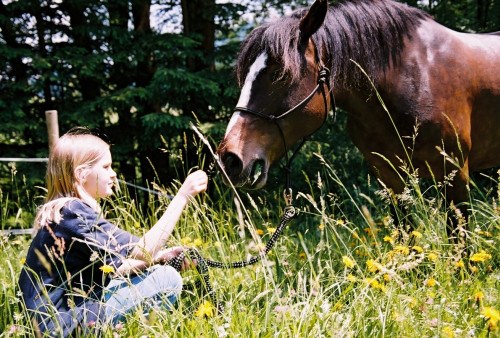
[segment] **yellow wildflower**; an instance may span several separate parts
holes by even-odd
[[[201,238],[197,238],[193,241],[192,245],[196,247],[201,247],[203,243],[202,239]]]
[[[26,258],[24,257],[20,259],[20,264],[23,265],[25,264],[26,260]]]
[[[434,278],[430,278],[425,281],[425,285],[428,287],[432,287],[436,285],[437,283],[437,282]]]
[[[481,315],[487,320],[488,328],[491,331],[495,330],[498,326],[498,322],[500,319],[500,312],[494,308],[492,307],[484,307],[481,311]]]
[[[439,257],[437,257],[439,256],[435,253],[432,252],[427,255],[427,256],[430,261],[435,262],[437,261]]]
[[[104,274],[114,273],[115,271],[114,267],[109,265],[104,265],[99,268]]]
[[[388,282],[392,280],[392,278],[389,274],[385,274],[383,275],[384,281]]]
[[[473,273],[474,273],[478,272],[478,268],[476,266],[470,265],[472,266],[469,266],[470,271]]]
[[[409,255],[410,251],[408,247],[403,245],[397,245],[394,249],[395,251],[404,255]]]
[[[478,291],[474,293],[473,297],[475,302],[479,304],[480,304],[482,300],[484,297],[484,293],[482,291]]]
[[[448,338],[454,338],[455,336],[455,334],[452,328],[448,326],[444,326],[442,330],[442,336]]]
[[[369,272],[376,272],[382,270],[382,265],[379,263],[371,259],[370,259],[366,261],[366,265]]]
[[[355,261],[354,261],[350,258],[346,256],[343,256],[342,259],[342,261],[346,268],[350,268],[349,269],[354,267],[355,265]]]
[[[333,311],[338,311],[342,309],[343,308],[343,304],[339,302],[336,302],[333,307]]]
[[[324,230],[325,226],[323,223],[320,223],[318,226],[318,227],[320,231]]]
[[[305,259],[306,258],[306,254],[304,252],[300,252],[302,253],[299,253],[299,258],[301,259]]]
[[[412,231],[411,235],[415,237],[416,238],[421,238],[423,236],[421,232],[414,230],[416,231]]]
[[[267,230],[268,233],[272,235],[276,232],[276,228],[272,227],[268,227]]]
[[[470,258],[470,261],[475,262],[484,262],[492,258],[491,254],[486,253],[484,250],[482,250],[478,253],[473,254]]]
[[[256,232],[259,236],[262,236],[264,233],[265,232],[261,229],[257,229]]]
[[[413,250],[420,254],[421,252],[422,254],[424,250],[423,249],[421,246],[416,245],[412,247]]]
[[[352,283],[353,283],[357,281],[357,279],[354,275],[350,274],[347,276],[347,280]]]
[[[462,259],[461,259],[455,263],[455,266],[460,269],[464,268],[465,266],[465,265]]]
[[[343,219],[339,219],[337,220],[336,221],[336,225],[341,225],[345,224],[345,221]]]
[[[214,305],[210,302],[208,301],[204,301],[203,303],[199,305],[198,309],[195,311],[194,315],[199,318],[208,317],[213,317],[215,313],[215,309]]]
[[[184,237],[180,239],[180,243],[185,246],[190,244],[192,241],[193,240],[189,237]]]
[[[392,244],[394,243],[394,239],[390,236],[385,236],[383,239],[384,241]]]
[[[380,283],[377,279],[373,278],[368,278],[364,280],[366,281],[365,282],[373,288],[376,289],[378,289],[384,292],[386,291],[386,288],[384,284]]]

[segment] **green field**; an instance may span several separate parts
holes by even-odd
[[[205,292],[194,284],[199,277],[195,271],[184,272],[186,289],[176,308],[170,312],[157,312],[144,316],[138,313],[130,317],[127,322],[104,332],[105,337],[337,337],[492,337],[500,335],[498,327],[500,304],[499,236],[500,217],[498,173],[488,178],[489,188],[471,183],[470,224],[461,230],[468,236],[469,254],[464,254],[462,245],[450,245],[445,230],[447,214],[441,197],[446,185],[435,184],[419,185],[417,177],[410,179],[404,195],[393,196],[369,180],[360,186],[345,186],[327,161],[318,156],[322,171],[310,177],[304,174],[302,179],[310,187],[305,191],[295,192],[294,204],[301,210],[299,217],[293,220],[269,255],[260,263],[250,267],[231,270],[210,269],[210,279],[226,310],[218,316]],[[279,194],[271,191],[250,194],[237,192],[241,202],[235,203],[230,189],[216,183],[210,198],[202,197],[190,206],[179,223],[171,243],[195,246],[205,257],[225,262],[245,259],[259,252],[278,224],[284,204]],[[16,280],[30,240],[29,236],[3,236],[1,240],[0,279],[0,337],[28,336],[33,334],[16,292]],[[109,218],[122,227],[139,235],[160,216],[170,200],[152,195],[140,202],[133,199],[125,188],[105,205]],[[14,174],[16,191],[1,191],[1,227],[29,226],[41,190],[31,190],[23,186],[23,180]],[[402,224],[415,226],[411,231],[396,227],[388,211],[390,204],[396,204],[409,215],[400,219]],[[17,194],[30,194],[31,205],[19,205]]]

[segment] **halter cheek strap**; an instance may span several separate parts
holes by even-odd
[[[286,187],[285,194],[291,194],[291,188],[290,178],[291,164],[298,152],[310,136],[322,127],[326,121],[328,116],[328,108],[327,93],[325,90],[325,86],[327,87],[330,98],[331,107],[335,114],[336,108],[333,92],[329,82],[330,74],[330,70],[322,64],[318,57],[318,53],[315,43],[314,46],[317,62],[320,66],[319,68],[318,79],[316,87],[312,90],[310,94],[292,108],[281,114],[277,115],[268,115],[261,112],[244,107],[235,107],[235,111],[247,113],[271,121],[276,124],[280,133],[283,143],[285,151],[285,155],[287,164],[284,168],[286,172]],[[284,132],[280,125],[279,120],[286,117],[303,106],[315,95],[318,90],[321,90],[324,102],[324,118],[322,124],[314,131],[310,134],[304,137],[293,152],[291,157],[288,156],[289,149],[288,149]]]

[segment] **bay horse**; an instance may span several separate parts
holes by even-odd
[[[469,172],[500,165],[500,33],[478,34],[456,32],[437,23],[424,11],[391,0],[360,0],[344,1],[329,7],[327,0],[316,0],[310,8],[300,9],[289,15],[255,28],[242,43],[236,66],[237,80],[242,88],[237,105],[218,150],[220,162],[234,186],[258,190],[265,185],[270,166],[284,156],[299,142],[320,128],[334,103],[347,112],[347,131],[354,144],[361,152],[381,182],[396,194],[404,192],[406,171],[401,169],[406,164],[421,177],[431,177],[438,181],[447,178],[446,201],[457,205],[466,218],[467,210]]]

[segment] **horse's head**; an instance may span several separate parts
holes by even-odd
[[[284,156],[290,148],[300,140],[316,131],[323,123],[330,103],[325,87],[329,80],[328,74],[321,73],[321,63],[318,48],[310,37],[321,27],[327,11],[327,0],[317,0],[307,12],[297,12],[294,16],[254,29],[243,43],[238,60],[237,73],[239,81],[243,85],[235,111],[228,125],[224,139],[219,147],[218,152],[223,167],[234,186],[255,189],[265,186],[270,165]]]

